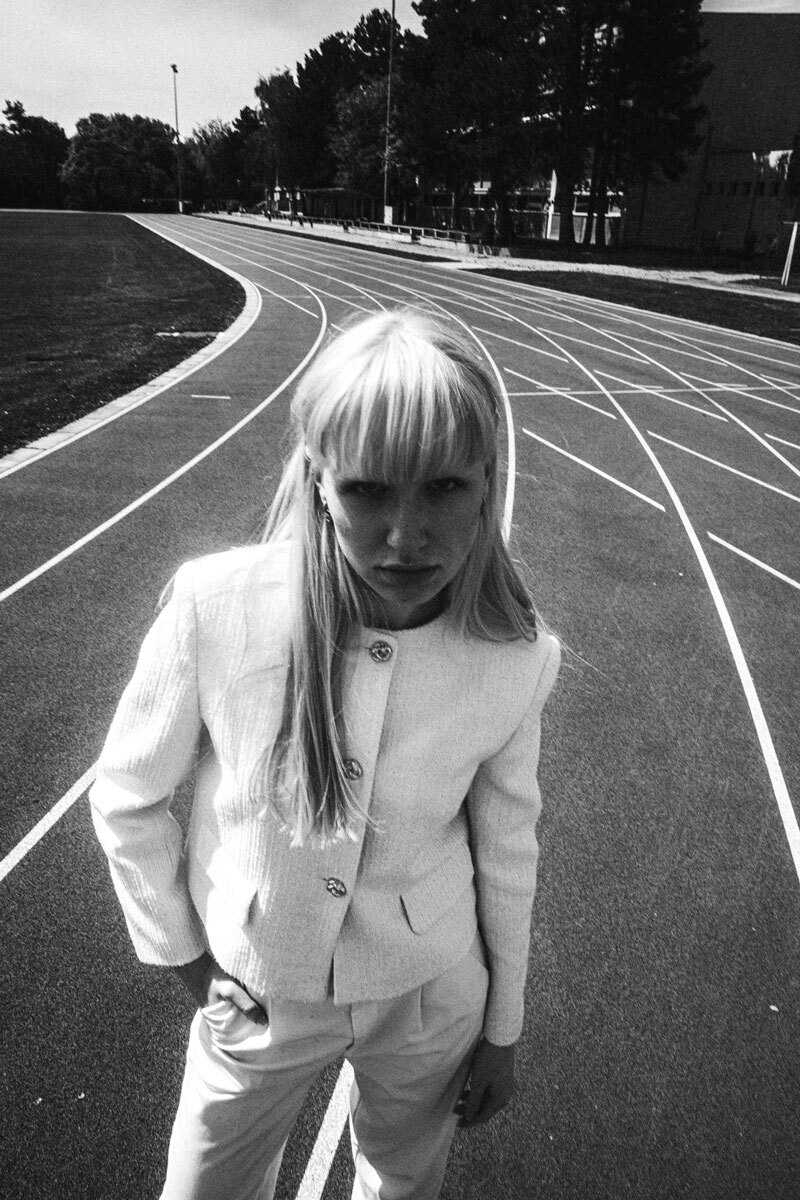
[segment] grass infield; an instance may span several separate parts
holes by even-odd
[[[766,295],[761,297],[682,284],[588,271],[509,271],[501,269],[489,269],[480,273],[519,282],[687,319],[793,343],[800,344],[800,304]]]
[[[121,215],[21,211],[0,213],[0,454],[5,454],[52,431],[151,380],[207,344],[236,318],[244,303],[244,291],[236,281]],[[156,336],[159,332],[204,333],[203,337],[177,338]]]

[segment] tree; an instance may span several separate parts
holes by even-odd
[[[407,128],[417,130],[413,145],[423,174],[444,177],[455,191],[462,192],[478,179],[490,179],[492,194],[498,206],[498,233],[500,242],[508,242],[513,236],[507,192],[528,175],[531,166],[532,132],[540,107],[540,0],[418,0],[413,6],[422,19],[425,37],[412,40],[407,46],[406,77],[413,94],[408,100]]]
[[[191,138],[186,144],[195,179],[186,186],[198,204],[235,200],[250,206],[263,199],[269,180],[269,161],[267,133],[260,115],[255,109],[245,106],[231,125],[216,119],[194,130]]]
[[[333,148],[333,141],[338,129],[338,104],[358,83],[351,37],[341,32],[337,32],[325,38],[316,49],[311,50],[297,66],[297,92],[294,116],[303,132],[303,183],[309,187],[330,187],[334,185],[338,164]]]
[[[547,109],[541,132],[541,145],[557,176],[556,207],[560,215],[560,242],[574,245],[573,211],[575,191],[592,163],[590,217],[596,213],[598,240],[604,241],[606,201],[610,187],[624,188],[659,173],[673,180],[685,169],[686,157],[698,144],[696,127],[704,112],[696,97],[709,68],[701,61],[700,0],[550,0],[546,11],[543,33]]]
[[[298,86],[287,69],[281,73],[274,73],[267,79],[260,77],[254,92],[260,104],[260,115],[264,130],[268,172],[273,182],[271,186],[280,186],[292,191],[304,183],[307,164],[307,156]]]
[[[114,211],[135,211],[141,209],[145,199],[169,199],[176,195],[174,130],[163,122],[137,115],[93,113],[77,122],[75,135],[71,140],[69,154],[61,172],[69,206]]]
[[[7,101],[3,110],[7,125],[0,127],[0,205],[12,207],[61,207],[62,198],[59,171],[68,153],[69,139],[61,126],[40,116],[27,115],[21,101]]]

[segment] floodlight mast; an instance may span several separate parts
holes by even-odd
[[[174,63],[170,65],[173,73],[173,84],[175,116],[176,153],[177,171],[178,195],[178,210],[181,215],[183,213],[181,161],[179,128],[178,121],[177,80],[178,70],[177,65]]]
[[[387,90],[387,101],[385,131],[385,145],[383,183],[383,198],[384,220],[385,221],[388,202],[388,177],[391,110],[391,99],[393,64],[393,53],[395,22],[395,0],[392,1],[390,34],[389,47],[389,56]]]

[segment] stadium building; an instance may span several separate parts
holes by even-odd
[[[788,221],[800,218],[797,176],[800,172],[800,12],[761,11],[755,12],[704,11],[702,17],[707,59],[713,68],[705,81],[699,98],[708,111],[699,131],[704,139],[689,161],[688,173],[678,182],[653,182],[631,191],[627,201],[624,228],[625,243],[686,249],[705,248],[753,252],[764,251],[788,238]],[[766,2],[763,9],[784,7]]]

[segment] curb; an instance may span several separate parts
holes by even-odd
[[[130,217],[146,228],[229,275],[241,285],[245,292],[245,304],[238,317],[210,343],[161,375],[130,392],[109,402],[90,413],[0,458],[0,480],[20,469],[81,438],[154,398],[200,369],[229,348],[249,330],[259,315],[262,305],[261,294],[252,282],[234,271],[213,262],[201,253],[189,249],[134,217]]]

